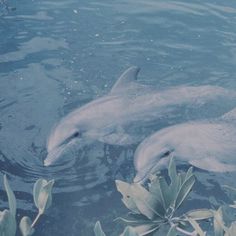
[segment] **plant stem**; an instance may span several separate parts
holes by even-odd
[[[31,228],[33,228],[40,217],[41,215],[41,213],[39,212],[36,217],[32,224],[31,223]]]

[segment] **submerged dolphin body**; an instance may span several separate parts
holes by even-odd
[[[147,130],[154,121],[162,126],[181,120],[188,120],[196,118],[196,114],[204,112],[209,115],[208,109],[213,107],[222,112],[221,114],[231,109],[227,107],[227,102],[235,100],[235,94],[221,87],[213,86],[181,86],[160,91],[141,84],[136,82],[137,76],[139,71],[139,67],[131,67],[124,72],[107,95],[90,102],[70,113],[61,120],[51,132],[47,145],[48,156],[44,161],[44,165],[49,165],[56,161],[63,152],[75,143],[80,147],[86,144],[87,140],[98,140],[107,144],[125,145],[135,143],[142,140],[147,134]]]
[[[137,148],[134,157],[134,163],[137,173],[134,182],[144,181],[150,174],[152,174],[166,166],[172,156],[179,162],[187,162],[201,169],[218,172],[225,172],[236,171],[236,108],[218,119],[216,119],[181,124],[169,127],[161,130],[146,138]]]

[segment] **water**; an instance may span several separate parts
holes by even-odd
[[[18,207],[18,217],[25,215],[33,217],[37,214],[31,195],[34,182],[41,177],[56,180],[53,205],[38,223],[35,235],[59,236],[70,235],[93,235],[93,225],[100,219],[108,235],[118,235],[117,231],[123,227],[111,220],[127,212],[120,200],[120,195],[116,192],[114,180],[119,179],[131,180],[134,174],[132,159],[136,145],[123,148],[96,143],[78,153],[71,152],[71,156],[78,156],[65,165],[44,168],[42,164],[46,154],[46,140],[52,126],[63,116],[74,109],[109,92],[121,72],[131,65],[138,65],[142,69],[139,78],[141,82],[161,89],[177,85],[220,85],[226,88],[236,89],[235,69],[236,61],[236,4],[232,1],[195,1],[139,0],[91,1],[81,0],[39,1],[8,1],[9,10],[4,4],[0,4],[0,167],[0,180],[6,172],[17,197]],[[204,182],[198,183],[192,198],[199,201],[198,205],[207,205],[206,196],[222,200],[221,176],[200,172],[199,177]],[[6,207],[6,195],[2,192],[3,188],[1,183],[1,207]],[[229,174],[223,177],[228,181],[233,181],[233,175]]]

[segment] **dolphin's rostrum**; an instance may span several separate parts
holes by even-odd
[[[201,114],[208,116],[215,116],[232,108],[225,104],[231,104],[231,100],[235,100],[235,93],[221,87],[215,86],[182,86],[174,87],[162,90],[153,88],[136,82],[137,76],[140,69],[134,66],[128,69],[122,74],[108,94],[89,103],[73,111],[63,118],[52,130],[49,136],[47,146],[48,154],[44,162],[45,165],[49,165],[55,162],[62,154],[66,150],[71,146],[76,144],[78,148],[82,147],[93,140],[97,140],[105,143],[119,145],[125,145],[139,142],[149,134],[154,121],[157,130],[161,127],[181,121],[195,119]],[[209,115],[208,108],[214,106],[218,112]],[[216,102],[221,100],[221,103]]]

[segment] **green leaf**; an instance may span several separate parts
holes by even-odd
[[[19,226],[20,230],[22,234],[22,236],[29,236],[33,235],[33,234],[35,230],[32,228],[31,227],[32,223],[31,219],[27,216],[24,216],[21,220]]]
[[[8,182],[6,175],[4,175],[4,186],[7,193],[8,200],[9,204],[9,208],[12,215],[14,218],[16,215],[16,199],[14,194]]]
[[[170,184],[169,191],[171,194],[167,197],[169,197],[169,206],[172,205],[172,208],[175,201],[181,185],[181,175],[179,174],[177,174],[176,166],[174,160],[174,158],[172,157],[169,164],[168,170],[168,174],[170,178],[171,182]]]
[[[101,225],[99,221],[97,221],[95,225],[94,230],[95,236],[106,236],[102,229]]]
[[[1,212],[0,213],[0,228],[1,236],[15,236],[16,232],[16,221],[14,216],[13,216],[9,210],[5,210]]]
[[[195,182],[195,178],[192,174],[183,184],[180,189],[176,198],[175,204],[176,210],[179,207],[188,195],[190,192]]]
[[[175,228],[175,226],[172,226],[169,231],[168,230],[167,236],[177,236],[177,232]]]
[[[199,236],[206,236],[206,233],[204,232],[203,231],[197,222],[198,221],[193,220],[195,219],[189,218],[188,219],[189,223],[190,223]]]
[[[115,180],[117,189],[122,195],[122,200],[126,207],[132,211],[133,212],[138,214],[142,214],[141,213],[137,207],[133,198],[131,190],[131,184],[118,180]]]
[[[203,220],[211,218],[214,216],[214,212],[212,210],[208,209],[198,209],[196,210],[190,211],[186,213],[186,216],[189,218],[191,218],[195,220]]]
[[[160,177],[159,180],[160,188],[162,203],[164,209],[167,209],[169,206],[172,199],[172,192],[171,194],[169,186],[166,181],[163,177]]]
[[[190,167],[187,172],[185,177],[185,181],[186,180],[193,175],[193,167]]]
[[[137,207],[141,213],[151,220],[157,217],[164,217],[165,213],[165,211],[163,208],[162,204],[158,201],[153,194],[149,192],[143,187],[139,184],[137,183],[135,183],[131,185],[131,190],[133,198]]]
[[[126,227],[124,231],[120,236],[140,236],[138,234],[134,229],[134,228],[127,226],[129,227]]]
[[[168,172],[169,178],[170,176],[171,183],[174,185],[176,185],[176,181],[177,175],[176,166],[174,160],[174,158],[172,157],[169,163]]]
[[[55,180],[47,181],[43,179],[40,179],[35,183],[33,192],[34,196],[34,200],[35,204],[38,209],[40,214],[42,214],[46,211],[45,210],[49,208],[52,202],[52,188]]]
[[[163,197],[163,195],[160,184],[160,178],[161,178],[163,177],[155,176],[151,176],[153,177],[149,180],[151,181],[149,184],[149,192],[152,193],[159,202],[162,203],[163,207],[164,208],[165,203]]]

